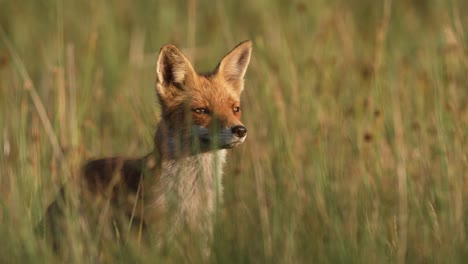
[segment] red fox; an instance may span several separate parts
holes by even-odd
[[[142,158],[130,159],[116,157],[100,159],[89,162],[82,168],[81,189],[84,196],[88,197],[89,206],[103,206],[99,201],[108,201],[112,212],[118,212],[145,226],[154,225],[168,214],[172,215],[169,221],[175,226],[186,225],[191,229],[211,235],[211,218],[217,202],[220,201],[222,168],[225,161],[226,151],[243,143],[247,134],[247,130],[240,120],[241,116],[240,96],[244,88],[244,77],[251,57],[252,41],[244,41],[238,45],[222,59],[213,72],[206,74],[197,73],[188,60],[179,49],[172,45],[166,45],[161,48],[157,61],[156,69],[157,77],[156,92],[160,103],[162,116],[154,137],[154,150]],[[49,214],[57,210],[57,204],[49,207]]]

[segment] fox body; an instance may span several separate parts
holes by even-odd
[[[82,169],[81,186],[82,194],[88,198],[90,206],[103,206],[97,201],[108,201],[111,206],[111,211],[123,215],[144,225],[156,225],[163,219],[168,219],[175,226],[185,225],[195,231],[200,231],[209,236],[211,231],[211,218],[216,202],[220,200],[222,168],[225,161],[226,151],[241,144],[246,139],[247,130],[240,120],[241,116],[240,96],[244,86],[244,76],[250,60],[252,45],[251,41],[243,41],[223,58],[213,72],[206,74],[197,73],[182,52],[173,45],[166,45],[161,48],[156,65],[157,78],[156,91],[160,103],[162,116],[154,137],[154,150],[142,158],[129,159],[116,157],[96,160],[87,163]],[[54,210],[52,205],[49,210]]]

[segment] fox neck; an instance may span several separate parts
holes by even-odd
[[[221,183],[222,179],[222,169],[225,162],[226,150],[223,149],[194,153],[189,139],[185,139],[181,137],[181,132],[170,131],[161,123],[156,133],[155,144],[155,151],[158,151],[161,158],[158,184],[153,186],[151,193],[151,202],[149,203],[152,208],[157,208],[166,211],[175,216],[174,222],[182,220],[196,225],[203,218],[210,217],[217,203],[221,201],[222,187]]]
[[[162,160],[159,182],[151,189],[152,201],[149,203],[151,208],[168,213],[168,219],[170,224],[177,228],[187,223],[191,229],[196,230],[210,226],[214,211],[218,203],[222,201],[222,168],[225,162],[226,150],[217,150],[215,151],[207,152],[176,159]],[[200,226],[200,223],[207,223],[204,227]]]
[[[222,170],[225,160],[226,150],[218,150],[216,151],[208,152],[179,159],[163,161],[161,173],[161,185],[166,188],[165,192],[170,191],[175,191],[175,193],[179,198],[188,202],[193,202],[193,196],[206,194],[208,196],[222,191],[221,186]],[[204,198],[217,198],[213,196]]]
[[[189,157],[211,152],[215,152],[218,150],[212,149],[202,149],[197,143],[192,136],[192,132],[190,127],[183,126],[179,126],[173,127],[162,121],[159,126],[155,135],[154,143],[154,147],[159,153],[161,157],[161,160],[176,160]],[[180,123],[184,123],[182,120]]]

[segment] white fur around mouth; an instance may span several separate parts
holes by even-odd
[[[243,143],[245,138],[244,136],[243,138],[236,140],[232,140],[225,142],[218,142],[218,145],[220,149],[230,149],[235,147]],[[210,140],[212,139],[208,138],[202,137],[203,138],[199,138],[201,143],[205,144],[206,145],[210,145],[212,141]]]
[[[233,148],[241,144],[245,141],[246,136],[245,136],[241,138],[240,138],[237,140],[233,140],[229,142],[227,142],[221,145],[222,148]]]
[[[243,143],[241,142],[243,141],[238,140],[240,141],[237,141],[225,144],[221,146],[221,148],[226,149],[234,148],[235,147]]]

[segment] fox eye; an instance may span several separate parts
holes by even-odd
[[[209,114],[209,110],[207,108],[199,107],[200,108],[195,108],[191,110],[197,114]]]
[[[240,108],[241,107],[237,106],[233,108],[233,112],[236,113],[240,112]]]

